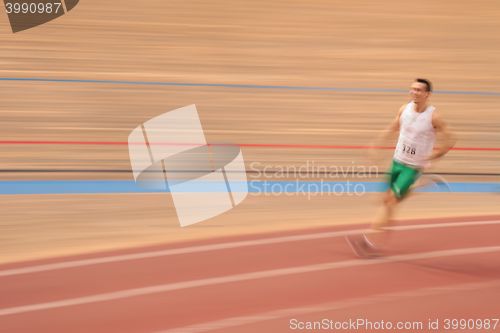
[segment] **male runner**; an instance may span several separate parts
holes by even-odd
[[[377,146],[384,141],[393,133],[399,132],[399,136],[393,159],[388,181],[390,186],[383,198],[383,208],[381,214],[372,225],[370,236],[364,234],[359,237],[348,237],[347,240],[357,255],[363,257],[373,257],[379,255],[379,250],[374,238],[387,233],[387,227],[390,226],[395,206],[408,196],[411,187],[422,173],[423,169],[429,166],[431,161],[444,155],[454,146],[455,140],[435,107],[429,104],[429,100],[432,90],[432,83],[425,79],[418,78],[411,84],[410,93],[412,100],[407,104],[403,105],[389,127],[377,141]],[[444,142],[442,146],[433,151],[437,131],[444,135]]]

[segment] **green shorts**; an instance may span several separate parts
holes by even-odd
[[[421,173],[419,169],[403,164],[393,160],[391,168],[388,179],[390,188],[398,199],[402,199],[408,192],[410,188],[416,181],[420,177]]]

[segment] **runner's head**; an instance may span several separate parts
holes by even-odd
[[[414,103],[418,104],[423,103],[424,105],[431,94],[432,90],[432,85],[430,81],[426,79],[421,78],[417,78],[411,85],[410,92],[410,94]]]

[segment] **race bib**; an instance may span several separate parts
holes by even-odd
[[[396,159],[402,162],[407,163],[413,165],[423,165],[425,158],[425,156],[421,156],[426,154],[424,147],[420,144],[406,138],[399,141],[394,155]]]
[[[417,155],[417,148],[416,146],[411,144],[412,143],[405,142],[401,144],[402,154],[407,155]]]

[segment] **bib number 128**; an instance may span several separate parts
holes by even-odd
[[[414,155],[415,155],[416,151],[416,149],[417,148],[413,147],[403,144],[403,153]]]

